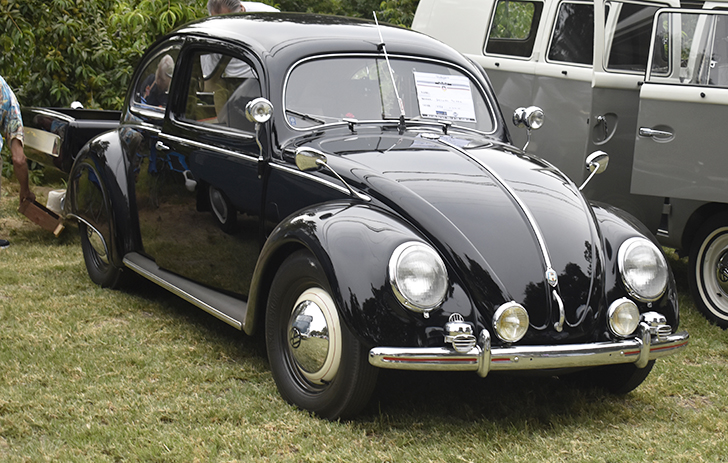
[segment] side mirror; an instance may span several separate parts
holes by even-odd
[[[580,191],[588,184],[595,175],[603,173],[607,169],[609,161],[609,155],[605,152],[600,150],[592,153],[586,158],[586,168],[590,171],[590,175],[583,183],[579,188]]]
[[[273,106],[271,102],[266,99],[261,97],[252,100],[247,103],[245,107],[245,115],[248,120],[257,124],[261,124],[266,122],[272,117]]]
[[[327,157],[322,153],[306,148],[298,148],[295,153],[295,161],[298,168],[304,172],[317,170],[327,164]]]
[[[521,128],[525,127],[529,130],[536,130],[540,129],[544,122],[545,115],[542,109],[536,106],[531,106],[527,108],[522,107],[515,109],[513,116],[513,122],[515,126]]]
[[[589,171],[596,174],[601,174],[607,169],[609,161],[609,156],[606,152],[602,151],[595,151],[588,156],[586,160],[586,166]]]
[[[265,159],[263,155],[263,147],[260,140],[260,125],[267,122],[272,118],[273,106],[271,102],[265,98],[259,97],[248,102],[245,107],[245,115],[248,120],[255,123],[255,128],[256,142],[259,148],[258,169],[258,178],[261,178],[264,170]]]
[[[530,143],[531,135],[532,130],[537,130],[541,128],[544,122],[545,115],[543,110],[536,106],[531,106],[527,108],[522,107],[515,109],[512,120],[515,126],[521,128],[526,127],[528,136],[527,141],[523,148],[524,152]]]

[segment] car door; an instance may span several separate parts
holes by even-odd
[[[245,118],[244,111],[247,102],[261,95],[260,69],[245,51],[231,52],[232,47],[206,42],[189,45],[183,53],[172,92],[168,115],[154,148],[154,157],[150,159],[152,200],[139,207],[140,230],[144,252],[155,260],[159,267],[199,283],[246,297],[259,250],[262,181],[259,177],[258,168],[260,151],[255,138],[254,125]]]
[[[728,11],[662,10],[658,16],[647,78],[640,92],[640,104],[631,189],[634,193],[667,197],[709,201],[728,202],[728,174],[726,170],[726,150],[723,136],[725,114],[728,101]]]
[[[676,0],[666,0],[662,3],[641,1],[614,1],[596,0],[595,5],[595,37],[593,86],[588,138],[586,143],[585,156],[597,150],[606,151],[610,156],[609,166],[605,174],[594,178],[584,190],[588,197],[609,203],[630,212],[656,233],[660,221],[663,199],[650,196],[638,196],[630,193],[635,135],[637,131],[637,117],[639,106],[639,92],[643,82],[648,59],[654,14],[660,7],[678,6]]]

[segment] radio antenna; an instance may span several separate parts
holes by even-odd
[[[372,11],[380,40],[379,49],[380,47],[384,55],[390,76],[391,81],[400,110],[399,127],[400,132],[403,132],[405,128],[405,111],[403,102],[399,95],[392,68],[391,66],[379,23],[377,17],[376,12]]]

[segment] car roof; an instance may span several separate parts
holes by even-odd
[[[380,23],[379,31],[374,21],[338,16],[295,13],[244,13],[209,17],[186,25],[175,31],[176,34],[195,35],[243,43],[263,57],[272,55],[293,53],[298,55],[343,52],[349,53],[362,52],[369,53],[376,52],[380,41],[380,31],[385,43],[387,52],[391,54],[408,54],[458,62],[468,67],[467,60],[448,46],[423,34],[405,28]]]

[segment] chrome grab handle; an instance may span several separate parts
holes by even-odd
[[[639,127],[639,135],[643,137],[662,138],[669,138],[673,136],[673,133],[666,131],[658,130],[645,127]]]

